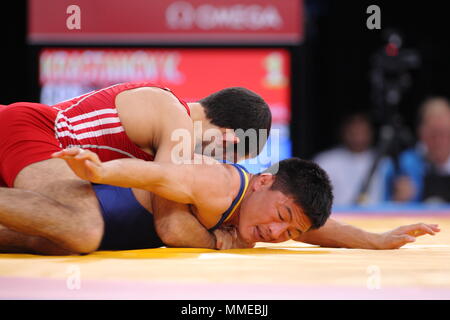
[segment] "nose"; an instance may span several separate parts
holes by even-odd
[[[283,236],[284,232],[285,233],[289,226],[289,224],[284,222],[277,222],[275,223],[271,223],[269,226],[269,233],[271,240],[272,241],[276,240]]]

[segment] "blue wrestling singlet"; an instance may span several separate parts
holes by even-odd
[[[153,219],[153,215],[138,202],[130,188],[125,188],[108,185],[96,184],[91,184],[94,190],[100,205],[104,222],[104,232],[101,244],[98,250],[124,250],[154,248],[165,246],[157,234]],[[212,228],[208,231],[213,231],[225,222],[229,220],[241,202],[247,188],[249,180],[245,168],[236,164],[231,164],[237,169],[240,175],[240,189],[236,197],[229,208],[223,213],[219,222]]]
[[[127,250],[134,249],[155,248],[165,246],[157,234],[153,221],[153,215],[138,202],[130,188],[124,188],[108,185],[96,184],[92,184],[94,190],[99,201],[104,221],[104,232],[102,241],[98,250]]]

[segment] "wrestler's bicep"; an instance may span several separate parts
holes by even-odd
[[[149,149],[155,152],[155,161],[172,161],[172,152],[178,141],[174,137],[182,135],[183,139],[188,137],[193,145],[193,125],[191,119],[187,113],[185,108],[173,94],[159,88],[142,87],[125,91],[117,95],[115,103],[122,123],[129,138],[140,147]],[[192,159],[193,148],[184,148],[182,155],[188,159]]]

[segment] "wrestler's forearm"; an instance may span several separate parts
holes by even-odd
[[[161,170],[158,170],[160,164],[154,164],[156,163],[135,159],[119,159],[102,163],[102,169],[101,174],[95,182],[97,183],[115,185],[121,187],[144,189],[146,186],[158,183],[162,179]]]
[[[177,220],[177,222],[166,230],[164,228],[160,228],[159,234],[165,234],[165,244],[170,247],[180,247],[199,248],[216,249],[216,239],[213,233],[211,233],[199,223],[195,217],[189,214],[179,214],[175,216],[173,215],[170,217]]]
[[[191,166],[176,165],[169,162],[161,162],[145,161],[137,159],[119,159],[103,162],[102,163],[97,155],[89,150],[85,150],[78,148],[69,148],[52,154],[52,158],[59,158],[65,160],[67,164],[76,175],[81,179],[100,184],[107,184],[127,188],[136,188],[146,190],[173,201],[184,203],[191,203],[194,178]]]
[[[96,154],[87,150],[74,148],[54,153],[51,157],[64,159],[75,174],[82,179],[96,183],[113,185],[121,187],[142,189],[172,201],[187,204],[195,204],[202,203],[213,196],[219,200],[228,200],[229,193],[223,190],[223,186],[229,183],[230,176],[225,166],[220,165],[192,164],[177,164],[170,162],[154,162],[135,159],[119,159],[105,162],[101,162]],[[204,184],[209,186],[209,193],[204,192]],[[211,179],[212,174],[215,178]]]
[[[333,219],[329,219],[324,226],[316,230],[312,230],[305,233],[295,240],[311,244],[318,245],[325,247],[371,249],[377,249],[380,238],[380,234],[368,232],[354,226],[343,223]]]
[[[214,234],[210,233],[191,213],[188,206],[180,203],[176,203],[160,197],[154,196],[152,203],[153,209],[153,213],[156,230],[162,241],[169,247],[190,247],[214,249],[216,246],[216,240]]]
[[[170,163],[162,163],[145,161],[134,159],[120,159],[106,162],[102,164],[103,169],[101,177],[93,182],[113,185],[121,187],[143,189],[170,200],[182,203],[192,203],[193,199],[192,192],[194,188],[194,182],[192,178],[192,167],[185,165],[177,165]]]
[[[187,205],[172,202],[162,198],[155,197],[153,201],[153,206],[155,225],[158,234],[163,242],[170,247],[188,247],[197,248],[220,249],[243,248],[249,248],[255,245],[244,242],[238,235],[236,231],[229,227],[217,228],[213,233],[206,229],[190,211]]]

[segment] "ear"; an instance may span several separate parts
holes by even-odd
[[[262,189],[266,189],[270,188],[275,180],[275,176],[270,173],[262,173],[255,177],[255,181],[252,186],[253,191],[257,191]]]

